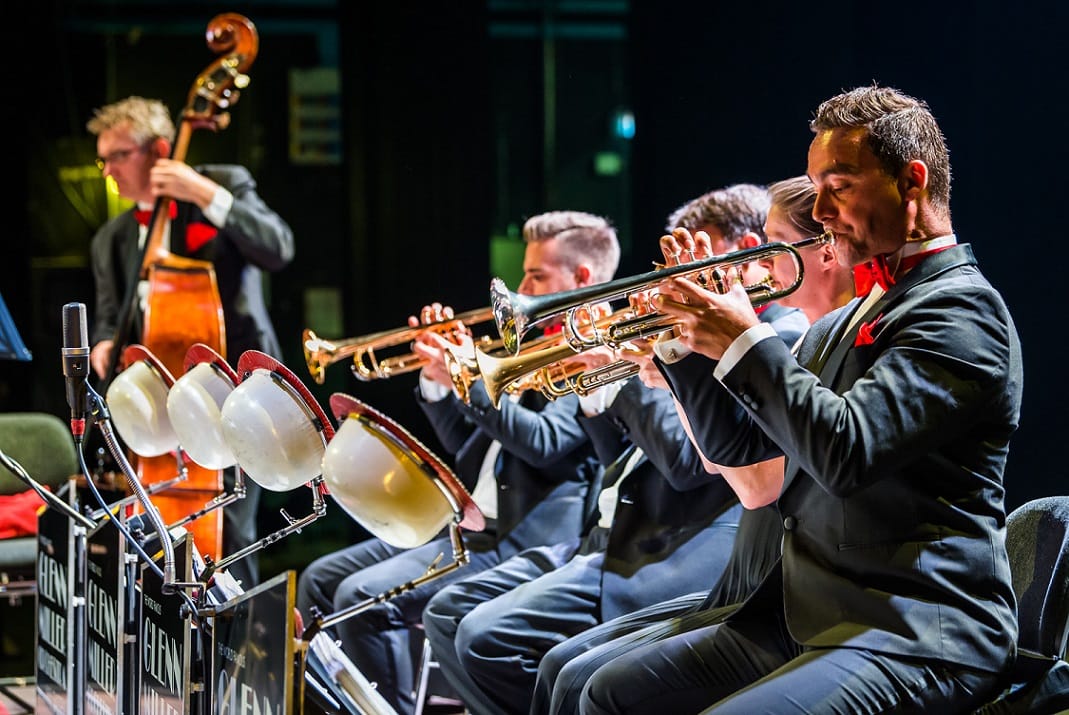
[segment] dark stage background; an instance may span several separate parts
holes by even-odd
[[[711,188],[741,181],[767,183],[804,172],[810,115],[820,101],[842,89],[877,81],[927,100],[948,136],[954,174],[953,219],[960,239],[972,243],[986,273],[1007,298],[1022,337],[1026,363],[1025,409],[1006,475],[1010,506],[1066,489],[1057,445],[1066,434],[1066,387],[1059,344],[1048,325],[1062,299],[1056,275],[1064,224],[1065,110],[1063,37],[1069,6],[1053,2],[931,4],[922,11],[853,0],[826,12],[809,3],[539,2],[476,0],[459,3],[330,2],[126,2],[82,0],[30,6],[33,20],[11,32],[8,156],[15,158],[0,290],[35,358],[29,363],[0,362],[0,411],[39,410],[67,416],[60,362],[62,304],[81,300],[93,311],[93,287],[87,264],[89,240],[110,211],[102,180],[92,163],[96,146],[83,127],[93,108],[132,93],[160,97],[177,112],[197,74],[215,59],[203,41],[206,24],[219,11],[241,12],[257,23],[260,51],[226,131],[194,135],[189,159],[247,164],[258,178],[261,196],[292,223],[299,244],[294,264],[269,278],[268,297],[287,363],[325,406],[332,392],[347,392],[388,413],[437,451],[438,445],[412,398],[414,374],[376,383],[357,383],[343,361],[328,370],[327,384],[314,386],[304,366],[299,337],[306,326],[334,339],[402,326],[420,306],[436,299],[464,310],[487,305],[489,277],[513,272],[523,249],[516,230],[529,215],[548,209],[575,208],[608,215],[617,225],[626,251],[619,276],[648,271],[665,218],[676,206]],[[323,520],[263,552],[264,578],[363,536],[363,530],[336,507]],[[301,513],[302,494],[266,494],[261,531],[280,528],[279,507]]]

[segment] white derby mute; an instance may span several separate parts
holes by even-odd
[[[383,414],[354,398],[340,393],[331,396],[330,405],[340,425],[336,435],[327,446],[322,463],[322,476],[330,494],[350,516],[375,536],[392,545],[402,548],[412,548],[426,543],[437,536],[446,525],[455,522],[475,532],[484,528],[483,516],[464,487],[448,467],[402,427]]]
[[[290,491],[315,479],[320,475],[322,459],[327,442],[335,435],[328,418],[309,391],[290,370],[266,354],[251,350],[244,353],[239,360],[237,373],[242,380],[225,400],[221,412],[221,424],[223,436],[243,471],[265,489],[279,492]]]
[[[105,399],[116,430],[128,448],[141,457],[156,457],[177,450],[180,443],[167,411],[167,396],[174,379],[168,370],[150,350],[143,346],[134,344],[127,347],[123,353],[123,363],[127,366],[114,377],[106,393]]]
[[[195,344],[187,352],[184,363],[185,373],[173,383],[167,396],[166,405],[171,424],[185,452],[193,462],[208,469],[220,470],[233,466],[238,461],[222,433],[222,406],[239,382],[238,375],[217,352],[202,344]]]

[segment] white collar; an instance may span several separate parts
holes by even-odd
[[[907,242],[900,250],[900,258],[904,258],[908,256],[956,245],[957,242],[955,234],[949,234],[920,241],[912,242]]]

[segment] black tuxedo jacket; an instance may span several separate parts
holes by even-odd
[[[186,250],[184,238],[190,225],[199,223],[210,233],[213,228],[196,205],[177,201],[177,215],[171,226],[171,252],[211,262],[214,267],[224,316],[227,360],[233,366],[244,351],[254,348],[279,358],[281,350],[264,301],[261,271],[277,271],[286,266],[294,257],[294,236],[288,224],[265,204],[256,192],[256,182],[246,168],[229,165],[208,165],[196,167],[198,171],[229,190],[235,198],[225,225],[209,240],[192,252]],[[128,295],[130,277],[136,276],[140,265],[139,228],[132,209],[108,221],[97,232],[91,241],[90,255],[96,293],[95,311],[92,315],[91,344],[116,337],[121,312]],[[142,331],[139,311],[135,311],[133,326],[126,344],[138,342]]]
[[[1002,298],[979,271],[969,245],[960,245],[929,256],[895,285],[848,331],[845,326],[859,299],[818,321],[806,336],[796,360],[778,339],[758,342],[719,382],[710,373],[711,361],[695,356],[661,367],[690,418],[704,452],[717,463],[744,465],[782,453],[789,457],[785,483],[777,504],[784,526],[783,552],[779,565],[735,617],[768,617],[768,608],[782,609],[793,638],[804,646],[864,648],[899,655],[947,661],[998,672],[1013,658],[1017,631],[1016,608],[1005,544],[1004,469],[1011,436],[1019,423],[1023,368],[1017,331]],[[737,418],[737,428],[724,429],[724,420]]]
[[[665,390],[648,388],[634,377],[624,385],[604,414],[579,419],[589,433],[608,426],[644,451],[640,462],[619,481],[617,500],[605,547],[600,607],[602,620],[608,620],[657,602],[707,588],[717,575],[711,572],[709,563],[726,561],[727,553],[708,556],[710,545],[735,536],[740,508],[736,495],[719,475],[709,474],[681,425],[671,394]]]

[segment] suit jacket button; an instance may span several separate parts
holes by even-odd
[[[785,530],[789,531],[794,529],[797,524],[797,519],[793,516],[786,516],[783,521],[783,526]]]

